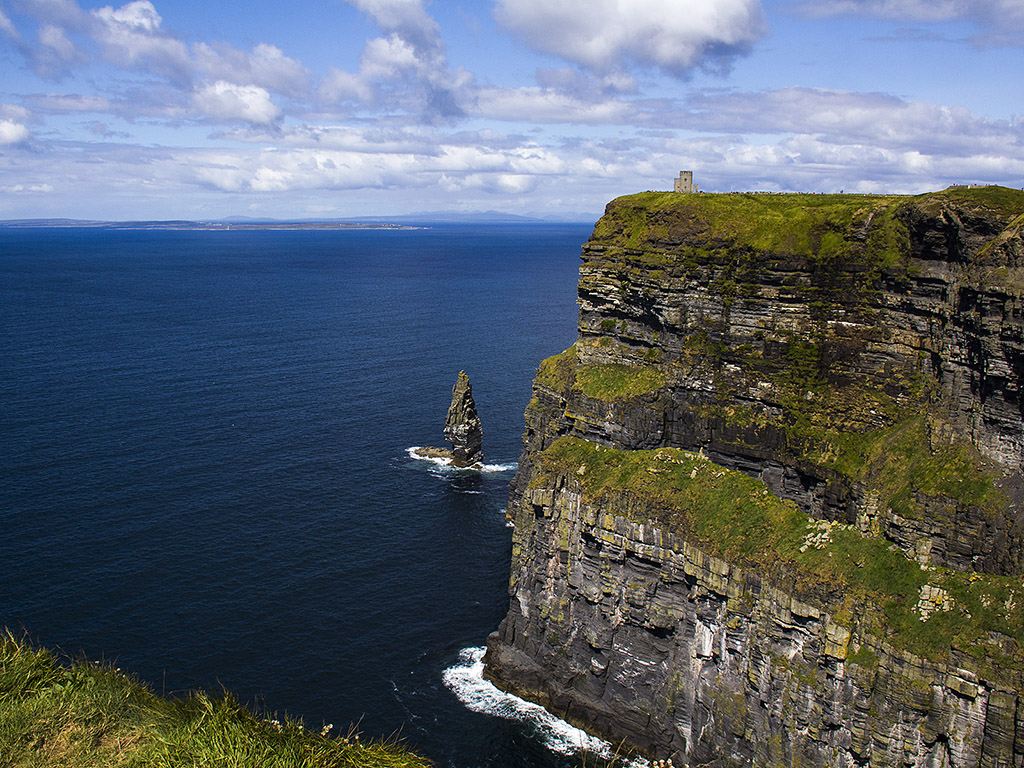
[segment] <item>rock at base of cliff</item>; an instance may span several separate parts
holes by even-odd
[[[447,413],[444,431],[445,439],[452,444],[451,450],[431,447],[417,448],[414,452],[419,458],[444,460],[452,466],[460,468],[471,468],[479,466],[483,460],[482,445],[482,428],[472,394],[472,388],[465,371],[460,371],[452,393],[452,399]]]
[[[473,469],[478,470],[483,469],[483,464],[479,461],[468,464],[458,462],[453,451],[446,448],[432,447],[428,446],[426,447],[417,447],[410,449],[412,457],[418,459],[433,461],[444,466],[448,466],[463,469]]]

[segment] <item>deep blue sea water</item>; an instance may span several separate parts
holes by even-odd
[[[591,231],[584,225],[439,226],[419,230],[279,231],[113,231],[82,229],[0,230],[0,624],[26,631],[41,644],[111,660],[167,693],[222,686],[269,712],[288,712],[312,725],[357,723],[367,737],[396,733],[443,767],[565,765],[542,745],[531,726],[470,711],[441,681],[464,647],[481,645],[506,611],[510,534],[502,516],[536,364],[571,344],[575,336],[575,285],[580,247]],[[483,425],[485,458],[505,471],[455,473],[408,457],[410,445],[444,445],[441,429],[458,370],[468,372]]]

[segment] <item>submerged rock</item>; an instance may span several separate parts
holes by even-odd
[[[447,413],[444,431],[445,439],[452,444],[451,450],[443,448],[425,447],[416,449],[415,453],[422,458],[435,459],[448,459],[453,467],[471,467],[481,462],[483,458],[482,447],[482,428],[472,394],[472,388],[465,371],[460,371],[456,383],[453,388],[452,399]]]

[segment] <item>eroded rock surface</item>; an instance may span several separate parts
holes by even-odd
[[[482,427],[472,395],[472,388],[468,377],[464,371],[460,371],[456,383],[453,388],[452,400],[447,414],[444,432],[446,440],[451,443],[454,462],[457,466],[466,466],[479,462],[483,459],[482,446]]]
[[[477,413],[471,385],[467,373],[460,371],[452,393],[452,399],[447,413],[444,431],[445,439],[451,443],[451,449],[431,447],[417,448],[416,453],[425,458],[438,458],[448,460],[452,466],[464,468],[478,464],[483,460],[482,445],[482,425]]]

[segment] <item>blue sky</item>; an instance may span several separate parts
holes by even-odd
[[[669,189],[678,170],[692,169],[702,190],[921,192],[968,181],[1024,187],[1024,0],[302,0],[229,3],[218,0],[138,0],[112,5],[84,0],[0,0],[0,219],[35,217],[99,218],[352,217],[435,211],[501,211],[520,214],[594,219],[612,197],[646,189]]]

